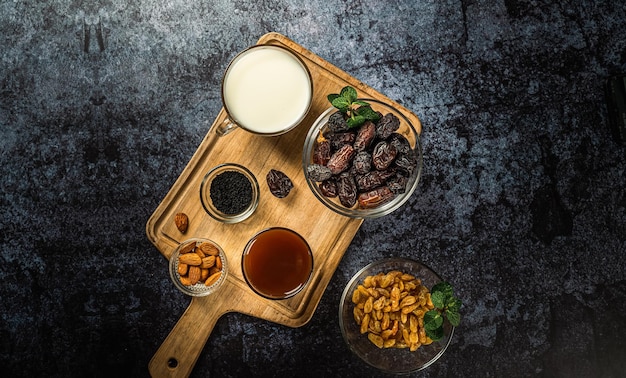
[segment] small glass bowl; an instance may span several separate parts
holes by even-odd
[[[169,261],[169,274],[176,288],[185,294],[197,297],[206,296],[216,291],[224,282],[228,273],[228,264],[225,253],[219,245],[210,239],[200,238],[192,238],[182,242],[173,252]],[[218,250],[222,265],[222,271],[220,276],[215,283],[207,287],[202,281],[190,286],[184,285],[180,280],[180,275],[178,272],[180,250],[184,247],[191,243],[195,243],[198,246],[206,242],[213,244]]]
[[[241,222],[251,216],[258,206],[260,189],[257,181],[255,177],[246,167],[233,163],[224,163],[213,168],[207,172],[200,186],[200,196],[203,207],[208,214],[215,219],[221,222],[229,224]],[[225,172],[236,172],[241,174],[246,177],[250,184],[251,188],[251,200],[248,206],[240,212],[232,214],[226,213],[218,209],[211,196],[211,185],[214,179]]]
[[[254,235],[245,246],[242,256],[242,271],[246,282],[253,291],[264,298],[275,300],[280,300],[293,297],[304,289],[311,279],[314,264],[312,251],[307,241],[298,233],[290,229],[282,227],[272,227],[263,230]]]
[[[395,131],[407,139],[417,158],[417,165],[408,179],[405,192],[396,196],[392,200],[374,208],[360,208],[358,204],[349,209],[340,203],[337,197],[331,198],[324,196],[319,188],[319,183],[310,178],[307,171],[307,167],[312,164],[312,158],[315,146],[321,135],[328,131],[327,123],[330,116],[337,111],[336,107],[331,107],[322,113],[310,128],[306,137],[303,152],[302,162],[303,172],[309,187],[313,193],[325,206],[339,214],[347,217],[364,219],[381,217],[395,211],[407,201],[416,189],[421,175],[423,160],[420,137],[411,121],[402,113],[386,103],[373,99],[359,99],[370,103],[372,109],[383,114],[392,113],[400,120],[400,127]]]
[[[366,277],[395,270],[410,274],[421,280],[422,284],[430,290],[434,285],[442,281],[439,275],[423,264],[410,259],[394,257],[384,259],[371,263],[363,268],[352,277],[344,289],[339,306],[339,322],[342,335],[350,350],[370,365],[386,373],[405,374],[425,369],[442,356],[450,343],[455,329],[446,319],[444,323],[444,337],[427,345],[422,345],[415,351],[411,352],[407,348],[403,349],[395,348],[379,348],[368,339],[367,334],[360,334],[360,328],[354,319],[353,310],[355,305],[352,301],[352,295],[355,289],[361,284]]]

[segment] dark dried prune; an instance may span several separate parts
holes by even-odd
[[[372,161],[375,168],[379,170],[384,170],[388,168],[394,160],[396,158],[397,152],[396,148],[391,144],[385,141],[380,141],[374,148],[372,155]]]
[[[337,186],[338,196],[340,201],[342,205],[348,208],[352,207],[356,204],[357,198],[357,188],[353,176],[347,172],[343,172],[337,180]]]
[[[386,184],[389,189],[395,194],[401,194],[405,192],[408,181],[407,177],[406,177],[402,175],[398,174],[394,177],[389,179]]]
[[[344,145],[348,144],[352,145],[356,138],[356,134],[353,132],[342,132],[338,133],[335,133],[328,135],[328,139],[331,145],[331,151],[336,151],[340,149]]]
[[[283,198],[287,196],[293,187],[293,183],[292,182],[287,175],[280,171],[273,169],[271,169],[266,176],[266,180],[271,193],[278,198]]]
[[[397,167],[398,171],[402,173],[407,176],[411,176],[417,167],[417,157],[414,150],[412,150],[408,153],[398,155],[394,163],[395,167]]]
[[[376,126],[376,132],[377,136],[381,139],[386,139],[394,132],[399,128],[400,123],[398,117],[391,113],[388,113],[382,117]]]
[[[313,155],[312,159],[314,164],[326,165],[330,159],[331,155],[331,148],[329,140],[324,140],[315,144]]]
[[[349,167],[355,152],[352,146],[348,144],[346,144],[332,155],[327,165],[327,167],[331,169],[332,174],[338,174],[344,171]]]
[[[329,117],[327,124],[328,129],[333,132],[337,132],[344,131],[348,130],[348,126],[344,114],[338,111],[334,113]]]
[[[331,178],[320,183],[319,186],[320,192],[326,197],[331,197],[329,198],[337,197],[338,193],[337,184],[335,179]]]
[[[359,129],[356,135],[356,137],[353,145],[356,151],[363,151],[367,149],[370,145],[374,139],[376,135],[376,127],[374,123],[370,121],[366,121]]]
[[[352,163],[353,169],[355,174],[360,175],[366,174],[367,172],[371,171],[372,163],[372,158],[371,154],[366,151],[361,151],[356,154],[354,158]]]
[[[392,170],[387,170],[385,171],[372,171],[360,176],[356,176],[356,183],[358,190],[362,192],[369,191],[384,184],[386,180],[396,175],[396,172]]]
[[[330,178],[332,175],[331,169],[326,166],[318,164],[312,164],[307,167],[307,173],[310,178],[315,181],[319,182],[324,181]]]
[[[389,188],[385,186],[374,189],[374,190],[365,193],[361,193],[358,197],[358,202],[360,207],[366,209],[373,208],[377,207],[386,202],[387,202],[395,197]]]
[[[402,135],[398,133],[393,133],[389,138],[389,143],[390,143],[395,146],[399,154],[403,153],[407,153],[412,150],[409,141]]]

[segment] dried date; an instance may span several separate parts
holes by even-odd
[[[348,127],[344,114],[338,111],[334,113],[329,117],[327,124],[328,129],[333,132],[339,132],[348,130]]]
[[[395,167],[406,176],[411,176],[413,172],[417,169],[417,157],[414,150],[411,150],[409,153],[401,154],[397,157],[394,163]]]
[[[357,189],[355,181],[352,175],[347,172],[343,172],[337,180],[338,197],[342,205],[348,208],[352,207],[356,204],[357,200]]]
[[[370,121],[367,121],[360,127],[356,135],[355,140],[353,145],[356,151],[363,151],[369,148],[376,135],[376,127],[374,123]]]
[[[326,166],[318,164],[313,164],[308,166],[307,167],[307,173],[310,178],[315,181],[319,182],[324,181],[332,177],[331,169]]]
[[[331,151],[336,151],[342,148],[344,145],[348,144],[352,145],[355,141],[357,135],[353,132],[342,132],[340,133],[335,133],[328,135],[328,139],[330,142],[331,147]]]
[[[359,206],[366,209],[378,207],[382,204],[387,202],[395,197],[392,191],[388,187],[384,186],[375,189],[371,191],[359,194],[358,198]]]
[[[333,198],[338,196],[338,191],[337,184],[335,179],[331,178],[320,183],[319,186],[320,192],[326,197]]]
[[[356,154],[353,160],[352,165],[355,174],[360,175],[366,174],[371,171],[372,165],[372,158],[371,154],[366,151],[361,151]]]
[[[323,140],[316,144],[314,150],[312,159],[314,164],[326,165],[330,159],[331,155],[331,146],[329,140]]]
[[[407,177],[406,177],[402,175],[398,174],[394,177],[389,179],[386,184],[389,189],[395,194],[400,194],[405,192],[408,181]]]
[[[327,167],[331,169],[332,174],[336,175],[348,169],[355,154],[354,148],[350,145],[346,144],[332,155],[327,165]]]
[[[360,176],[356,176],[356,181],[357,189],[362,192],[369,191],[384,184],[386,180],[396,175],[395,171],[391,170],[387,170],[385,171],[372,171]]]
[[[412,149],[408,140],[402,135],[398,133],[393,133],[389,138],[389,143],[390,143],[395,146],[399,154],[409,153]]]
[[[397,154],[397,149],[391,144],[385,141],[380,141],[374,148],[372,155],[372,161],[375,168],[379,170],[384,170],[388,168],[395,159]]]
[[[388,113],[382,117],[379,121],[376,126],[376,133],[379,138],[383,140],[387,139],[392,133],[399,129],[400,123],[398,117],[391,113]]]
[[[270,191],[275,197],[279,198],[283,198],[287,196],[293,187],[293,183],[292,182],[287,175],[280,171],[273,169],[271,169],[266,176],[266,180]]]

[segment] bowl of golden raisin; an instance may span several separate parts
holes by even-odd
[[[387,373],[403,374],[421,370],[429,366],[442,356],[449,345],[455,329],[446,318],[442,321],[436,340],[431,339],[432,332],[424,322],[424,316],[435,307],[431,299],[430,288],[443,282],[439,275],[422,263],[406,258],[393,257],[380,260],[367,265],[353,276],[345,287],[340,301],[339,312],[340,329],[344,339],[351,351],[370,365]]]
[[[173,252],[169,261],[169,270],[170,276],[175,286],[182,292],[191,296],[206,296],[216,291],[221,285],[225,281],[228,270],[227,260],[224,252],[220,246],[212,240],[203,238],[193,238],[182,242]]]

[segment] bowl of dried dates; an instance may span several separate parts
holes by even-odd
[[[325,205],[332,210],[342,215],[354,218],[375,218],[389,214],[404,204],[416,189],[422,171],[422,154],[420,137],[411,121],[403,114],[392,106],[378,100],[357,98],[356,91],[351,87],[344,87],[339,94],[329,94],[328,99],[332,106],[320,115],[309,130],[304,144],[302,165],[307,183],[314,195]]]
[[[339,307],[339,318],[341,333],[350,350],[370,365],[387,373],[404,374],[424,369],[431,365],[442,356],[449,345],[460,319],[459,310],[462,302],[454,295],[451,285],[441,279],[439,275],[420,262],[408,258],[392,257],[373,262],[356,273],[347,284],[342,294]]]
[[[191,296],[206,296],[216,291],[221,285],[225,281],[228,270],[228,266],[225,254],[221,247],[212,240],[204,238],[193,238],[183,241],[173,252],[169,261],[169,270],[170,276],[175,286],[182,292]]]

